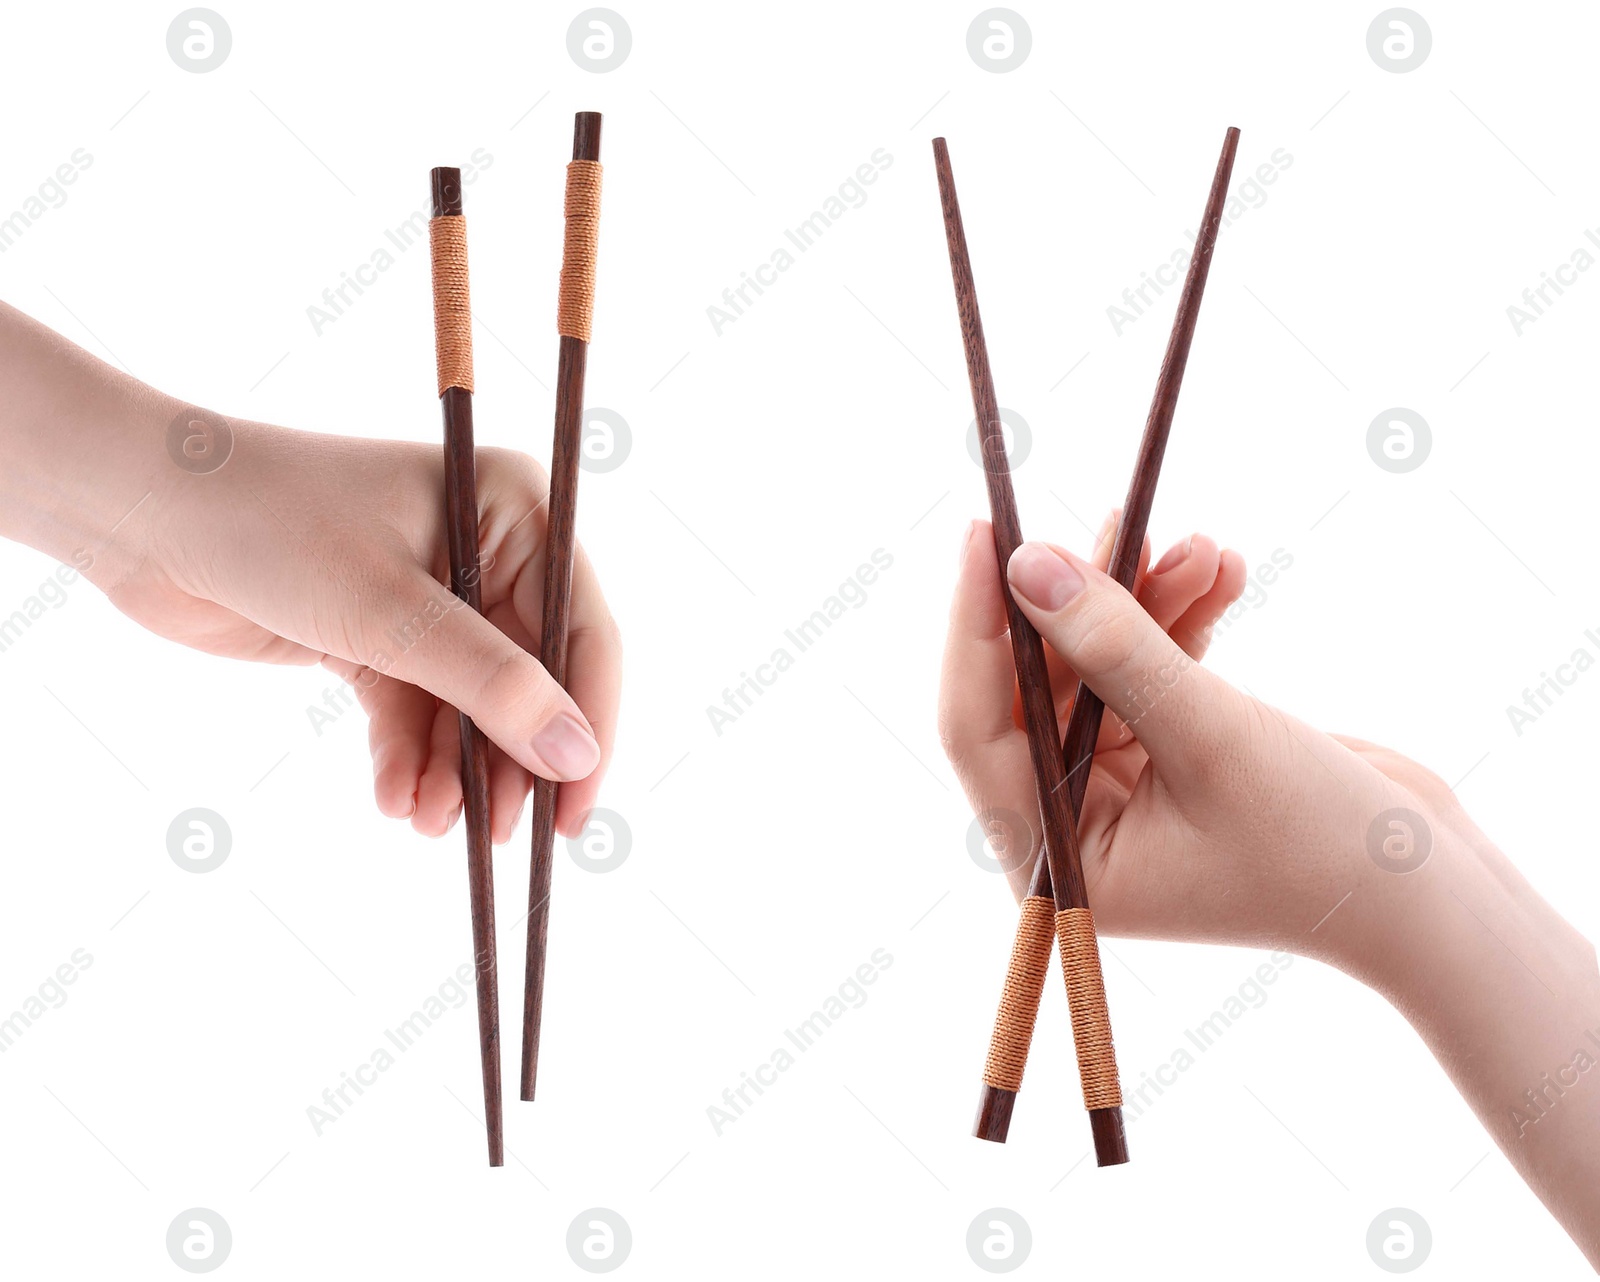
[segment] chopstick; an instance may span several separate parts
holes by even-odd
[[[1128,1161],[1114,1050],[1092,917],[1089,910],[1075,825],[1066,803],[1066,768],[1057,736],[1055,707],[1042,639],[1007,588],[1004,592],[1024,720],[1034,772],[1053,893],[1056,933],[1062,940],[1062,958],[1081,1079],[1099,1166]],[[972,395],[982,446],[987,487],[1002,583],[1010,556],[1023,541],[963,226],[945,139],[936,138],[933,145],[944,222]]]
[[[565,205],[566,227],[560,283],[557,328],[560,335],[547,533],[547,562],[540,635],[540,660],[553,679],[565,687],[570,597],[575,541],[575,516],[587,351],[591,333],[601,176],[599,160],[602,118],[599,112],[578,112],[575,118],[572,163],[568,166]],[[559,786],[553,780],[534,779],[532,845],[522,1039],[521,1100],[532,1101],[535,1096],[546,966],[555,820]]]
[[[1202,222],[1177,308],[1111,555],[1109,573],[1122,587],[1132,591],[1153,500],[1208,276],[1239,139],[1239,129],[1228,128],[1205,206]],[[1051,934],[1039,925],[1040,905],[1050,904],[1053,891],[1050,864],[1042,851],[1036,862],[1022,914],[991,1043],[974,1130],[976,1137],[1004,1143],[1034,1026],[1044,974],[1048,968]],[[1067,772],[1067,799],[1074,827],[1080,816],[1104,709],[1100,698],[1080,682],[1061,749]]]
[[[482,610],[472,400],[474,382],[471,337],[471,312],[460,169],[435,167],[431,172],[432,206],[430,234],[438,383],[444,430],[446,506],[451,582],[455,594],[473,610]],[[482,1078],[490,1166],[503,1166],[502,1106],[487,739],[465,713],[460,714],[461,758]]]

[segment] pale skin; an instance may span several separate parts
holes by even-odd
[[[1081,823],[1083,858],[1097,921],[1103,933],[1272,947],[1318,958],[1376,989],[1412,1023],[1505,1154],[1595,1265],[1600,1253],[1600,1074],[1571,1067],[1600,1021],[1595,949],[1553,910],[1473,824],[1440,778],[1387,748],[1318,732],[1241,693],[1199,665],[1209,630],[1244,586],[1243,559],[1196,534],[1141,571],[1136,599],[1101,573],[1109,550],[1101,538],[1092,564],[1050,545],[1026,544],[1010,561],[1009,583],[1048,645],[1063,726],[1078,673],[1108,704]],[[573,834],[594,802],[613,746],[620,693],[620,636],[581,549],[574,575],[569,694],[554,683],[535,659],[544,564],[544,475],[529,458],[503,450],[478,451],[484,620],[452,605],[446,587],[442,450],[432,445],[345,439],[233,419],[227,461],[210,472],[187,469],[168,453],[168,431],[187,409],[0,303],[0,533],[80,568],[121,610],[156,633],[211,653],[281,664],[322,664],[354,686],[368,714],[377,806],[429,836],[447,832],[461,813],[456,706],[469,712],[492,740],[492,831],[507,840],[536,774],[563,780],[557,827]],[[978,521],[965,538],[941,690],[940,733],[975,810],[1035,808],[991,529]],[[1395,807],[1414,812],[1433,836],[1428,862],[1403,875],[1378,866],[1367,847],[1373,817]],[[1017,895],[1026,888],[1025,864],[1012,877]]]
[[[1412,1024],[1505,1155],[1596,1268],[1600,1268],[1600,1044],[1600,984],[1594,947],[1545,902],[1469,818],[1441,778],[1397,753],[1361,740],[1324,734],[1246,695],[1197,663],[1209,628],[1242,585],[1243,564],[1198,535],[1166,556],[1133,598],[1103,573],[1104,545],[1093,564],[1051,544],[1025,543],[1006,567],[1010,588],[1052,652],[1063,730],[1075,672],[1109,707],[1081,817],[1082,858],[1097,926],[1106,935],[1224,943],[1287,951],[1322,960],[1378,991]],[[981,521],[968,531],[951,619],[940,699],[941,737],[974,809],[1037,813],[1025,736],[1014,713],[1015,681],[992,531]],[[1415,849],[1415,829],[1431,834],[1431,852],[1422,866],[1401,874],[1370,854],[1369,830],[1380,813],[1398,807],[1421,819],[1393,856]],[[1024,894],[1028,869],[1017,869],[1011,888]]]
[[[459,605],[448,588],[442,445],[340,438],[230,418],[231,445],[197,435],[187,467],[169,451],[169,431],[191,408],[111,367],[21,313],[0,303],[0,533],[83,570],[120,610],[155,633],[208,653],[279,664],[321,664],[351,685],[369,716],[376,803],[381,812],[437,837],[455,824],[462,808],[457,707],[468,712],[491,740],[491,827],[496,842],[508,840],[537,774],[560,781],[557,830],[574,835],[595,803],[614,740],[621,685],[621,637],[580,547],[572,587],[567,691],[550,678],[537,659],[545,551],[547,478],[530,457],[497,448],[477,451],[484,618]],[[438,432],[438,411],[422,406],[417,430]]]

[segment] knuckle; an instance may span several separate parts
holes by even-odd
[[[358,657],[379,673],[401,676],[415,671],[421,661],[437,647],[438,628],[458,609],[458,600],[442,585],[424,576],[396,573],[379,580],[369,596],[376,603],[372,609],[362,611],[356,625]]]
[[[942,749],[947,759],[953,766],[958,764],[964,754],[967,740],[960,719],[950,704],[942,696],[937,715],[937,730]]]
[[[621,670],[624,648],[621,629],[613,616],[607,611],[603,616],[571,630],[569,634],[569,645],[575,646],[581,641],[590,657],[587,661],[592,665],[598,663],[603,671],[608,670],[614,673]]]
[[[989,755],[990,747],[1002,741],[1015,729],[1008,720],[989,729],[974,724],[971,714],[954,701],[942,696],[937,716],[937,729],[941,747],[949,764],[963,778]]]
[[[1076,634],[1071,659],[1076,667],[1099,673],[1126,672],[1134,664],[1139,654],[1141,642],[1140,621],[1126,611],[1110,608],[1101,602],[1087,602],[1072,631]]]
[[[614,617],[608,611],[601,620],[593,625],[593,629],[604,650],[608,653],[620,659],[624,648],[622,630]]]
[[[489,476],[498,479],[510,493],[518,497],[534,500],[542,497],[548,489],[548,479],[545,470],[537,460],[523,452],[503,447],[483,447],[478,450],[479,467]]]
[[[484,710],[516,709],[519,715],[535,717],[541,726],[550,714],[552,701],[546,687],[552,683],[540,680],[534,675],[538,670],[530,656],[513,649],[508,649],[488,663],[479,680],[474,691],[474,706]]]

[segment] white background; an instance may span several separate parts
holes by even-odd
[[[623,737],[602,803],[625,816],[635,844],[619,871],[594,876],[558,854],[540,1102],[514,1103],[527,832],[498,856],[509,1164],[485,1169],[472,1005],[451,1012],[319,1138],[305,1112],[470,955],[462,834],[432,843],[375,814],[360,713],[311,729],[328,675],[212,660],[143,634],[83,582],[0,656],[11,825],[0,895],[0,1012],[19,1004],[78,947],[94,964],[0,1059],[0,1238],[8,1277],[178,1277],[163,1240],[179,1210],[215,1208],[235,1235],[223,1276],[581,1276],[564,1247],[572,1217],[592,1205],[618,1210],[635,1238],[624,1276],[975,1276],[966,1227],[986,1207],[1014,1208],[1033,1229],[1029,1276],[1381,1277],[1364,1248],[1372,1217],[1397,1205],[1423,1214],[1435,1239],[1423,1276],[1582,1276],[1585,1266],[1393,1011],[1340,975],[1302,960],[1131,1128],[1132,1164],[1094,1169],[1058,981],[1051,982],[1009,1145],[970,1139],[971,1107],[1016,909],[1000,880],[967,856],[968,812],[934,733],[937,663],[960,532],[984,503],[928,144],[950,138],[1001,400],[1031,423],[1035,445],[1016,477],[1025,530],[1081,546],[1126,485],[1174,299],[1116,335],[1105,310],[1195,227],[1225,125],[1241,126],[1240,179],[1282,147],[1294,162],[1221,240],[1152,526],[1161,545],[1203,528],[1259,564],[1283,548],[1294,564],[1218,641],[1216,669],[1315,724],[1389,743],[1437,770],[1536,885],[1591,938],[1597,931],[1591,804],[1600,677],[1587,677],[1519,737],[1505,711],[1600,625],[1593,561],[1593,341],[1600,273],[1589,273],[1518,338],[1504,309],[1573,251],[1599,216],[1590,86],[1598,16],[1586,6],[1426,7],[1433,53],[1416,72],[1387,73],[1366,52],[1375,4],[1024,6],[1033,52],[1013,73],[980,70],[965,45],[978,5],[627,5],[632,54],[609,75],[575,66],[565,36],[578,7],[225,5],[233,53],[211,74],[181,71],[164,46],[176,5],[13,6],[0,56],[4,217],[79,147],[93,165],[0,259],[3,297],[146,381],[218,412],[331,432],[437,440],[426,251],[414,249],[319,337],[305,310],[425,202],[429,166],[494,158],[469,191],[481,440],[549,457],[561,188],[575,109],[605,112],[602,268],[588,398],[629,421],[635,448],[616,472],[584,475],[579,523],[629,643]],[[1264,960],[1249,951],[1109,940],[1107,971],[1125,1085],[1135,1087]],[[867,598],[719,737],[705,711],[879,547],[894,558]],[[880,947],[894,962],[850,1013],[719,1138],[705,1111]],[[880,147],[893,166],[720,338],[705,311]],[[1393,476],[1367,456],[1367,425],[1391,405],[1420,412],[1434,436],[1423,467]],[[234,837],[225,865],[195,876],[168,858],[166,827],[192,805],[222,813]],[[31,550],[0,548],[0,614],[22,605],[54,568]]]

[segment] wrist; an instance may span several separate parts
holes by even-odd
[[[1370,981],[1412,1025],[1498,1146],[1599,1268],[1600,1238],[1590,1191],[1600,1179],[1600,1098],[1588,1080],[1600,1058],[1600,979],[1593,945],[1556,913],[1475,829],[1447,840],[1439,873],[1418,897],[1427,907],[1415,915],[1415,928]]]
[[[1430,851],[1422,865],[1409,872],[1393,872],[1375,863],[1352,893],[1347,929],[1330,934],[1331,951],[1324,959],[1382,994],[1404,1013],[1437,1002],[1441,989],[1482,986],[1487,970],[1514,980],[1513,969],[1534,989],[1563,991],[1593,968],[1593,949],[1475,829],[1454,827],[1445,818],[1432,818]]]
[[[26,317],[0,304],[0,340],[7,358],[0,366],[0,434],[8,464],[0,473],[0,533],[83,570],[100,585],[123,578],[143,558],[133,534],[138,525],[136,510],[157,498],[173,468],[163,445],[166,428],[180,408],[177,403],[98,360]]]
[[[1520,1053],[1496,1052],[1502,1060],[1524,1064],[1500,1084],[1499,1093],[1513,1104],[1528,1066],[1573,1049],[1566,1043],[1592,1026],[1600,1036],[1600,984],[1593,945],[1557,913],[1495,847],[1467,823],[1458,828],[1442,818],[1434,825],[1434,848],[1424,865],[1404,875],[1375,870],[1346,907],[1367,901],[1352,917],[1330,962],[1381,994],[1412,1024],[1448,1069],[1520,1043]]]

